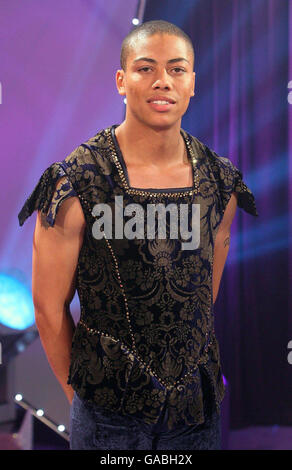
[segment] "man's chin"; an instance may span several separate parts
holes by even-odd
[[[154,119],[147,119],[145,122],[146,126],[156,130],[161,130],[159,131],[168,130],[177,127],[179,121],[179,128],[180,126],[181,119],[173,120],[175,119],[170,119],[169,117],[163,116],[159,117],[158,115],[158,118]]]

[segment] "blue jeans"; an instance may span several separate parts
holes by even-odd
[[[101,409],[89,402],[81,399],[75,392],[70,412],[70,449],[75,450],[167,450],[221,450],[221,433],[220,412],[218,413],[215,408],[206,415],[205,423],[198,425],[188,426],[170,431],[162,431],[161,425],[149,425],[130,416],[125,416]]]

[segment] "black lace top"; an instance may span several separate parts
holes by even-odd
[[[81,397],[103,408],[134,417],[150,424],[156,424],[165,408],[167,429],[187,424],[198,424],[204,422],[202,378],[207,379],[217,409],[224,396],[224,384],[221,370],[219,349],[214,330],[212,272],[215,236],[232,192],[238,192],[238,206],[253,215],[258,215],[252,193],[242,180],[242,174],[228,158],[220,157],[197,139],[181,129],[193,170],[193,187],[162,189],[142,189],[130,187],[125,163],[114,134],[115,125],[100,132],[78,147],[62,161],[51,164],[44,172],[18,215],[20,225],[37,209],[43,212],[49,225],[53,226],[59,207],[66,198],[75,196],[79,198],[86,221],[86,228],[78,262],[77,288],[81,312],[73,339],[71,361],[68,381]],[[141,218],[150,205],[187,204],[190,216],[193,204],[199,204],[199,243],[192,249],[182,249],[184,239],[180,233],[175,237],[170,237],[170,217],[166,218],[166,237],[158,236],[157,227],[153,238],[147,238],[146,225],[141,224]],[[137,237],[126,236],[115,216],[117,208],[125,210],[131,204],[140,205],[136,221]],[[111,225],[112,231],[97,239],[95,229],[99,219],[95,206],[102,203],[112,209]],[[56,182],[65,176],[61,189],[55,190]],[[128,214],[123,221],[124,225],[131,222]],[[178,225],[182,214],[177,210]]]

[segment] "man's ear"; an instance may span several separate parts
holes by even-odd
[[[196,74],[197,73],[193,72],[193,88],[191,96],[194,96],[195,94],[195,78]]]
[[[121,69],[116,72],[116,84],[118,92],[121,95],[126,95],[124,84],[124,71]]]

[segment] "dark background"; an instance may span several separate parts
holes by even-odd
[[[255,196],[259,217],[253,217],[239,209],[232,226],[230,251],[223,275],[219,294],[215,304],[216,330],[221,352],[222,368],[230,389],[230,424],[232,428],[254,425],[292,424],[292,367],[288,362],[288,343],[292,338],[291,303],[291,211],[292,191],[289,185],[291,178],[291,107],[288,102],[288,83],[292,76],[289,60],[289,22],[292,27],[291,3],[287,0],[171,0],[165,1],[147,0],[143,21],[162,19],[173,23],[180,27],[191,37],[195,51],[196,93],[182,122],[182,127],[218,153],[229,158],[243,173],[243,179]]]

